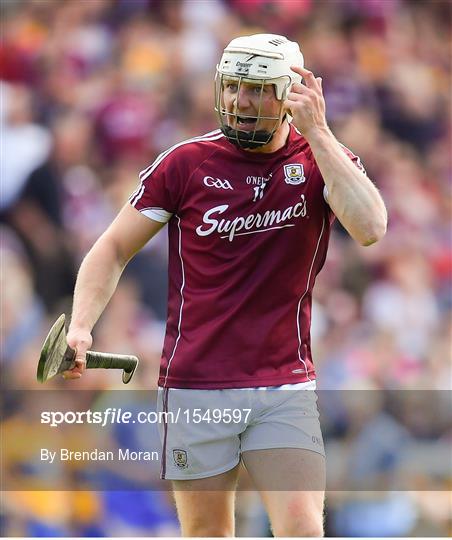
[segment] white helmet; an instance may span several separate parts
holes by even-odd
[[[269,34],[255,34],[255,35],[239,37],[231,41],[224,51],[216,70],[216,76],[215,109],[218,114],[221,129],[231,142],[243,148],[254,148],[268,143],[284,119],[283,102],[293,82],[301,82],[301,77],[290,69],[290,65],[304,66],[304,59],[297,43],[290,41],[284,36]],[[281,101],[279,116],[272,117],[260,115],[261,102],[258,107],[259,111],[256,123],[256,127],[260,119],[275,119],[275,126],[271,132],[265,131],[244,131],[232,129],[228,124],[227,119],[231,117],[237,118],[237,113],[230,113],[225,110],[223,98],[224,82],[232,80],[237,81],[238,87],[243,82],[262,85],[274,84],[277,99]]]

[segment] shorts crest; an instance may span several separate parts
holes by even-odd
[[[177,449],[173,449],[173,459],[176,466],[180,468],[186,468],[188,464],[187,461],[187,453],[185,450]]]

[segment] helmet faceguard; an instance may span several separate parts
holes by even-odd
[[[230,142],[242,148],[254,149],[264,145],[270,142],[274,134],[286,117],[291,120],[288,114],[284,112],[283,103],[291,86],[295,82],[301,82],[301,76],[295,73],[290,69],[291,65],[304,65],[304,60],[297,43],[289,41],[286,37],[269,34],[258,34],[234,39],[226,48],[216,70],[215,85],[215,110],[218,116],[221,129]],[[237,87],[237,96],[240,96],[240,88],[242,84],[252,84],[260,87],[257,105],[257,115],[253,116],[241,114],[240,104],[237,100],[233,112],[225,110],[224,93],[225,85],[232,81]],[[264,85],[274,85],[276,99],[280,102],[279,113],[269,116],[262,110]],[[239,126],[239,117],[242,121],[250,118],[255,119],[255,129],[249,131],[234,129],[231,125]],[[274,120],[274,127],[268,131],[257,129],[262,120]]]
[[[243,148],[254,149],[266,144],[271,141],[274,133],[281,124],[284,118],[283,101],[280,100],[279,112],[271,116],[262,112],[264,85],[273,84],[272,80],[263,79],[261,80],[251,79],[241,76],[233,76],[217,73],[215,81],[216,85],[215,94],[215,109],[218,115],[221,129],[227,138],[235,145]],[[224,91],[225,85],[232,82],[237,86],[236,95],[240,96],[242,83],[255,85],[258,91],[257,102],[257,113],[253,115],[241,113],[240,98],[237,98],[233,112],[227,112],[224,101]],[[246,121],[248,119],[255,121],[254,130],[247,131],[232,128],[231,124],[237,126],[239,118]],[[269,130],[258,129],[263,120],[266,121],[273,121],[273,127]],[[290,81],[287,76],[286,87],[290,87]]]

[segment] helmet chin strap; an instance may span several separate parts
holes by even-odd
[[[237,147],[244,149],[256,149],[270,142],[278,128],[275,128],[272,132],[263,130],[249,132],[240,130],[236,130],[222,123],[220,129],[230,142]],[[290,121],[288,115],[284,113],[280,125],[286,120]]]
[[[247,149],[256,149],[268,143],[272,140],[274,132],[264,131],[265,130],[247,132],[240,130],[236,130],[226,125],[222,125],[221,130],[231,143],[240,148]]]

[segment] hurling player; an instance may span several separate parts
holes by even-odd
[[[172,481],[182,532],[184,536],[234,536],[234,495],[240,463],[244,464],[262,497],[275,536],[322,536],[325,464],[315,393],[315,370],[310,347],[311,300],[315,280],[325,261],[332,222],[336,217],[354,240],[367,247],[385,236],[387,218],[385,206],[377,189],[367,176],[357,156],[339,143],[327,125],[321,79],[305,68],[299,45],[280,35],[260,34],[235,38],[224,51],[216,72],[215,106],[220,129],[173,145],[141,172],[139,185],[107,231],[100,237],[82,263],[75,290],[72,318],[67,340],[77,351],[77,366],[64,374],[68,378],[79,378],[84,370],[85,353],[92,343],[91,331],[114,291],[126,263],[166,224],[169,238],[169,292],[167,325],[159,378],[159,406],[161,411],[189,411],[178,424],[164,422],[161,426],[163,451],[161,476]]]

